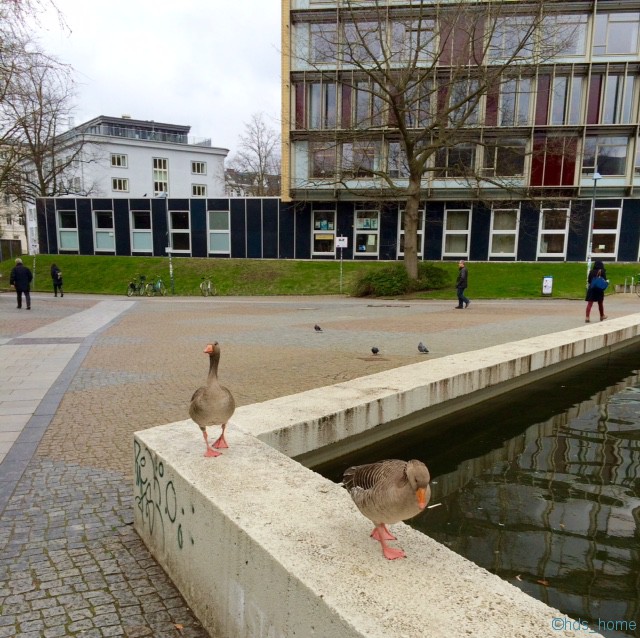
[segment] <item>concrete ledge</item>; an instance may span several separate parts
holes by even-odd
[[[402,523],[394,527],[399,545],[407,552],[408,560],[389,562],[382,557],[378,544],[368,538],[372,526],[361,516],[344,490],[288,457],[348,443],[350,436],[387,430],[386,422],[408,424],[417,414],[475,400],[528,382],[533,376],[549,374],[640,341],[640,313],[555,334],[425,362],[312,391],[238,409],[227,434],[231,448],[217,459],[204,459],[201,433],[190,419],[138,432],[135,436],[135,528],[212,636],[288,638],[292,636],[319,636],[323,638],[378,637],[522,636],[580,636],[581,632],[557,631],[551,621],[563,615]]]
[[[342,383],[239,408],[234,416],[234,424],[257,437],[285,454],[309,465],[331,458],[338,443],[342,454],[439,417],[444,413],[466,407],[615,350],[640,341],[640,313],[561,332],[426,361]]]
[[[410,637],[450,638],[454,636],[536,638],[579,635],[554,631],[550,622],[561,614],[404,524],[393,526],[400,546],[407,552],[407,560],[391,562],[383,559],[378,543],[369,538],[372,526],[359,513],[344,490],[251,436],[230,427],[228,439],[231,448],[216,460],[202,457],[202,437],[190,419],[137,433],[135,441],[136,468],[135,527],[211,635],[233,638],[281,638],[317,636],[323,638],[381,638]]]

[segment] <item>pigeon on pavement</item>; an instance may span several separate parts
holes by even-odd
[[[314,325],[314,330],[317,332],[321,332],[323,331],[321,327],[317,324]]]
[[[371,348],[371,352],[375,355],[377,355],[379,352],[379,348],[378,348],[374,346],[374,347]]]
[[[425,354],[429,352],[428,348],[421,342],[419,342],[418,347],[419,352],[423,353]]]

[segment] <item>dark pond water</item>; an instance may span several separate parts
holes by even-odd
[[[407,523],[530,594],[582,622],[582,631],[594,630],[607,636],[640,636],[640,421],[640,348],[630,349],[469,409],[313,469],[338,482],[345,467],[386,458],[419,458],[427,464],[433,477],[431,507]]]

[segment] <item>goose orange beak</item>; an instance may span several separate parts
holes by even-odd
[[[420,509],[424,509],[426,507],[427,503],[427,499],[426,488],[418,488],[416,492],[417,502],[418,500],[418,505]]]
[[[208,344],[203,351],[204,353],[209,354],[213,351],[213,347],[212,344]]]

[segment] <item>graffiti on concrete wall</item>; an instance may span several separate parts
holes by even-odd
[[[165,476],[165,469],[162,460],[146,446],[142,447],[138,441],[134,439],[135,477],[135,504],[143,525],[149,529],[150,534],[156,538],[163,550],[168,541],[174,540],[180,549],[184,547],[185,537],[184,523],[187,516],[184,505],[180,504],[173,480]],[[192,503],[187,510],[191,516],[195,514],[195,508]],[[193,545],[195,539],[188,533],[188,541]]]

